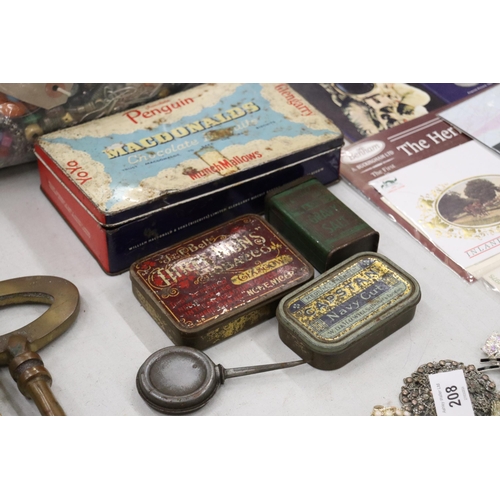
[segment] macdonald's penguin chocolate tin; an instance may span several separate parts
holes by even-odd
[[[204,349],[274,316],[280,299],[314,277],[314,268],[259,216],[250,214],[232,220],[194,237],[137,261],[130,267],[130,275],[135,296],[175,344]]]
[[[238,216],[263,212],[265,192],[312,172],[324,184],[338,181],[341,147],[345,141],[338,127],[312,106],[287,83],[206,83],[139,107],[41,136],[36,147],[42,190],[108,274],[122,273],[137,260]]]
[[[312,176],[307,176],[269,192],[265,199],[265,214],[268,221],[277,231],[288,239],[307,259],[320,273],[327,270],[359,252],[370,251],[376,252],[378,248],[379,234],[337,198],[320,182]]]
[[[276,314],[279,324],[279,334],[282,341],[309,364],[316,368],[327,370],[340,368],[412,320],[421,297],[420,287],[416,280],[384,256],[373,252],[363,252],[354,256],[283,298],[278,307]]]

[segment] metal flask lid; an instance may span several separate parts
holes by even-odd
[[[187,346],[174,346],[161,349],[150,356],[139,369],[136,380],[138,392],[148,405],[159,412],[172,415],[181,415],[193,412],[205,406],[214,395],[225,379],[296,366],[306,362],[302,360],[249,367],[226,369],[221,365],[217,365],[202,351]]]

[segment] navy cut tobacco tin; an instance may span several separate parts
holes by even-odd
[[[279,335],[283,342],[313,367],[326,370],[338,369],[409,322],[414,316],[416,308],[421,296],[419,285],[416,280],[384,256],[373,252],[363,252],[354,256],[283,298],[279,305],[276,313],[279,324]]]
[[[307,176],[268,193],[265,200],[265,213],[267,221],[290,241],[320,273],[338,264],[357,253],[365,251],[378,251],[379,233],[373,229],[337,198],[320,182],[312,176]]]
[[[204,349],[274,316],[279,299],[314,277],[314,268],[258,215],[246,215],[227,222],[187,240],[144,258],[133,264],[130,269],[133,291],[136,297],[175,344]]]

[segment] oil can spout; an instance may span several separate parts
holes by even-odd
[[[202,408],[215,394],[226,378],[230,378],[296,366],[304,363],[304,360],[248,367],[226,369],[220,364],[216,365],[204,352],[187,346],[173,346],[161,349],[149,357],[139,369],[136,379],[136,383],[139,394],[153,409],[166,414],[179,415],[190,413]]]
[[[271,364],[254,366],[234,368],[226,369],[222,368],[222,374],[223,380],[227,378],[232,378],[237,377],[270,371],[288,368],[300,365],[306,362],[303,360],[298,360],[296,361],[286,362]]]

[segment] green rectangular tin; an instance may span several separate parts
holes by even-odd
[[[265,201],[265,212],[266,218],[273,227],[290,241],[319,272],[323,272],[359,252],[368,251],[376,252],[378,248],[379,234],[337,198],[320,182],[313,176],[307,176],[271,191],[267,194]]]
[[[412,320],[421,297],[420,287],[416,280],[384,256],[373,252],[363,252],[356,255],[285,296],[280,302],[276,314],[278,320],[280,338],[287,346],[313,367],[325,370],[333,370],[343,366]]]

